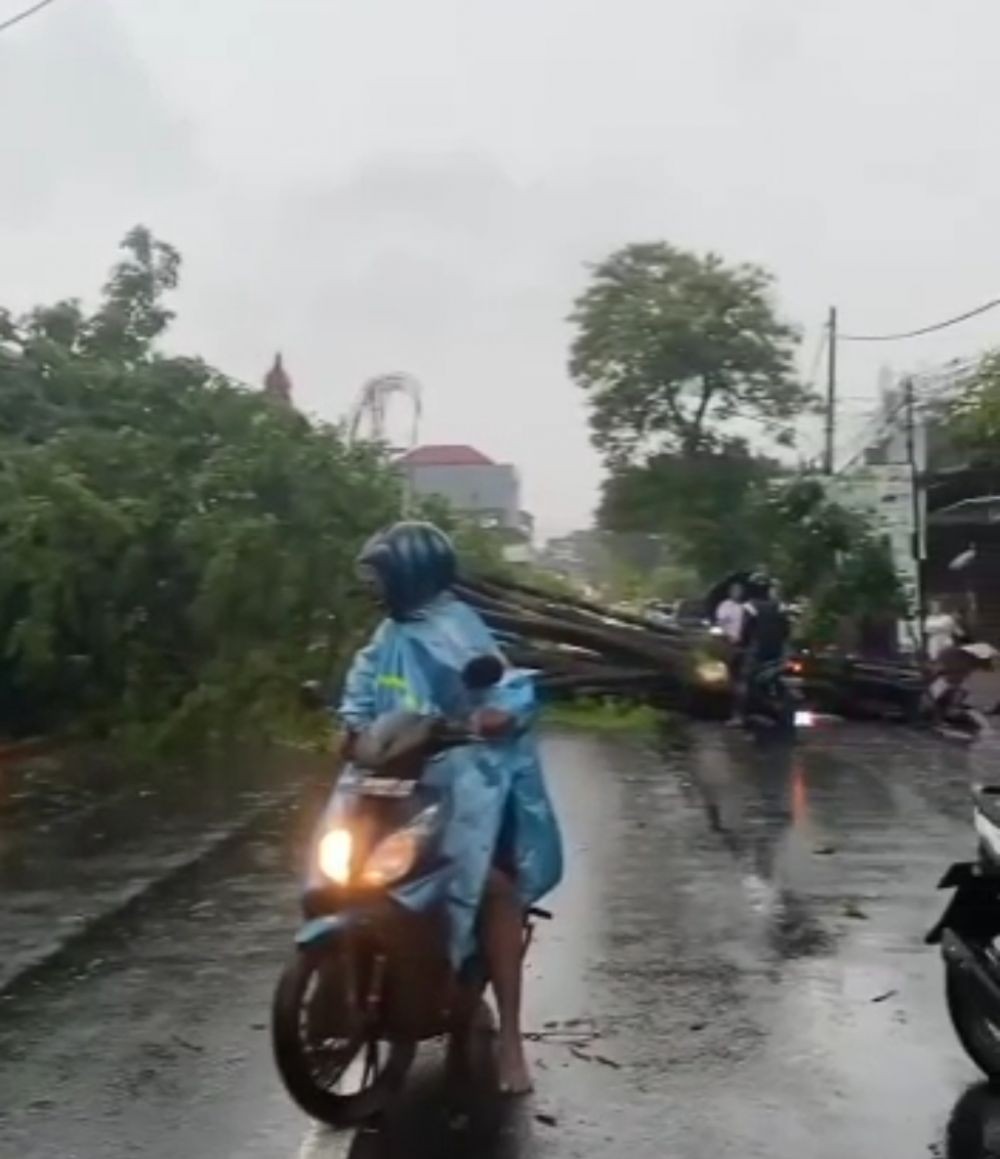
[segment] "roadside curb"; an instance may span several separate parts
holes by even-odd
[[[141,905],[173,886],[186,875],[242,839],[264,817],[294,800],[300,791],[300,786],[290,786],[259,801],[237,821],[212,829],[196,838],[186,839],[184,851],[160,862],[155,873],[131,882],[99,912],[81,919],[79,924],[7,963],[0,964],[0,1002],[7,1000],[18,990],[36,980],[49,969],[57,966],[76,949],[115,924]]]

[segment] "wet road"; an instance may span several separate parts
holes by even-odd
[[[383,1133],[336,1139],[312,1129],[287,1101],[271,1068],[266,1024],[269,997],[296,919],[294,866],[312,803],[289,808],[57,968],[0,1003],[0,1156],[24,1159],[170,1159],[182,1155],[212,1159],[427,1159],[456,1156],[503,1159],[555,1159],[628,1154],[631,1159],[913,1157],[977,1159],[1000,1154],[1000,1102],[980,1089],[947,1024],[937,957],[920,942],[940,903],[933,889],[942,868],[971,849],[966,784],[991,761],[903,731],[851,726],[812,736],[793,751],[755,749],[743,737],[705,726],[683,751],[664,756],[621,742],[566,734],[547,738],[547,767],[567,833],[568,877],[551,903],[558,920],[539,931],[529,967],[528,1014],[539,1094],[517,1107],[486,1106],[465,1131],[448,1125],[433,1053]]]

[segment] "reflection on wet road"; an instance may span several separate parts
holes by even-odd
[[[939,962],[921,939],[942,904],[934,889],[943,867],[971,851],[966,792],[973,756],[901,730],[852,727],[814,735],[793,749],[755,747],[740,735],[705,726],[685,748],[665,755],[583,736],[554,735],[547,741],[547,765],[566,831],[568,876],[552,903],[557,920],[539,931],[529,966],[528,1015],[538,1092],[533,1101],[504,1106],[484,1092],[464,1120],[450,1114],[432,1050],[396,1110],[378,1131],[337,1139],[308,1126],[283,1094],[271,1067],[266,1030],[270,992],[295,924],[295,882],[288,871],[301,827],[286,813],[101,941],[82,948],[80,958],[0,1005],[0,1155],[36,1159],[203,1156],[207,1159],[403,1159],[536,1159],[628,1154],[632,1159],[725,1156],[821,1159],[859,1156],[979,1159],[1000,1153],[1000,1099],[983,1088],[955,1042],[944,1008]]]

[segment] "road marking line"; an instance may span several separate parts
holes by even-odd
[[[296,1159],[348,1159],[354,1135],[354,1132],[336,1132],[329,1128],[322,1127],[316,1124],[307,1132],[297,1152]]]

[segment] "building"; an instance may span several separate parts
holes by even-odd
[[[497,463],[473,447],[465,445],[427,445],[410,450],[396,461],[412,493],[418,496],[443,498],[456,510],[485,527],[498,530],[512,541],[530,541],[533,534],[533,518],[521,508],[520,481],[516,468],[510,464]]]
[[[899,505],[911,509],[918,525],[915,540],[919,550],[919,593],[915,603],[925,612],[931,601],[942,601],[964,614],[974,631],[992,642],[1000,643],[1000,470],[1000,466],[972,461],[950,438],[947,419],[952,401],[974,373],[977,361],[951,363],[932,373],[924,372],[915,378],[914,405],[910,406],[903,389],[882,383],[881,408],[877,432],[865,447],[861,457],[864,467],[849,463],[847,472],[871,470],[910,472],[919,499]]]
[[[281,352],[275,355],[274,361],[263,381],[263,392],[267,397],[284,406],[291,407],[293,403],[293,385],[291,379],[284,367]]]

